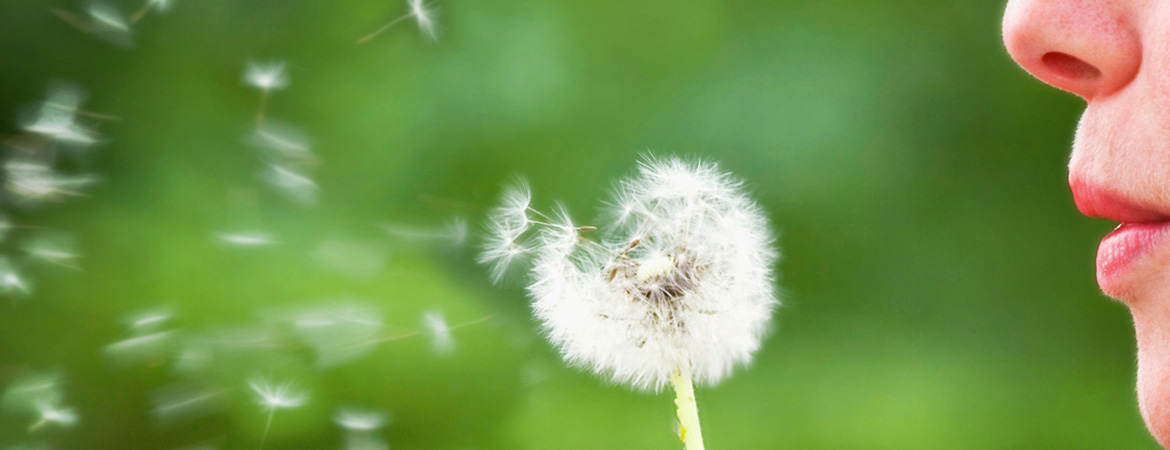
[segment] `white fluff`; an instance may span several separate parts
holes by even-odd
[[[546,335],[570,364],[587,367],[612,381],[644,390],[658,390],[669,383],[672,372],[686,369],[699,382],[713,384],[728,376],[735,366],[749,363],[764,336],[777,301],[772,267],[776,259],[770,228],[759,207],[744,194],[741,184],[713,163],[648,158],[640,164],[638,176],[620,182],[610,206],[616,224],[602,228],[600,241],[586,239],[592,227],[575,227],[563,209],[537,236],[529,295]]]

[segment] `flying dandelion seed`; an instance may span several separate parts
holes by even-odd
[[[133,43],[131,35],[132,31],[129,21],[121,11],[111,4],[97,0],[90,0],[86,6],[85,11],[89,19],[88,28],[89,32],[102,39],[119,46],[127,48],[131,47]]]
[[[277,165],[269,165],[268,169],[262,173],[261,178],[294,202],[308,206],[316,203],[319,187],[310,177],[294,169]]]
[[[338,409],[332,420],[346,430],[369,431],[376,430],[386,425],[389,421],[390,415],[386,412],[354,408],[350,407],[346,407]]]
[[[31,294],[31,285],[26,280],[15,268],[10,260],[4,256],[0,256],[0,293],[13,298],[20,296],[26,296]]]
[[[407,0],[408,11],[407,13],[392,20],[373,32],[363,37],[356,42],[362,44],[367,42],[400,22],[410,19],[416,20],[421,35],[433,41],[437,39],[437,24],[435,18],[435,10],[423,0]]]
[[[308,394],[295,390],[295,383],[289,382],[278,384],[266,379],[256,379],[249,382],[249,386],[258,397],[258,404],[269,412],[259,449],[263,449],[273,421],[274,414],[277,409],[292,409],[305,405],[308,400]]]
[[[148,333],[153,331],[157,331],[159,327],[174,318],[175,314],[171,308],[165,307],[157,307],[137,312],[126,316],[123,321],[126,325],[129,331],[133,333]]]
[[[312,145],[308,134],[299,128],[286,123],[269,119],[255,129],[249,141],[253,145],[268,152],[266,159],[274,163],[293,163],[303,165],[314,165],[318,163],[316,155],[312,152]]]
[[[343,303],[312,307],[293,314],[289,320],[293,332],[310,346],[317,354],[317,364],[322,367],[332,367],[349,361],[368,353],[373,347],[360,344],[376,338],[385,327],[379,309],[368,303],[350,300]]]
[[[246,66],[244,77],[245,83],[261,90],[261,98],[255,121],[255,125],[258,129],[263,123],[267,107],[268,97],[272,91],[284,88],[288,85],[289,81],[285,71],[286,62],[282,61],[276,61],[265,63],[257,63],[250,60]]]
[[[468,234],[468,225],[466,220],[461,218],[454,218],[443,228],[432,228],[420,227],[398,224],[382,225],[381,228],[390,235],[398,238],[415,242],[422,241],[433,241],[448,244],[455,247],[462,247],[466,242]]]
[[[151,414],[155,423],[163,425],[172,425],[211,415],[221,411],[225,408],[227,390],[194,384],[179,383],[161,388],[152,393],[152,405]]]
[[[341,427],[346,430],[346,443],[345,450],[383,450],[388,449],[388,445],[374,432],[389,422],[390,415],[384,412],[351,408],[338,408],[333,420]]]
[[[99,142],[100,136],[96,131],[80,122],[79,116],[102,120],[119,120],[117,117],[85,110],[80,107],[86,96],[85,92],[76,86],[68,83],[55,83],[50,88],[46,99],[38,105],[34,114],[21,120],[20,125],[24,131],[42,136],[54,142],[79,147],[85,147]]]
[[[217,239],[224,243],[241,247],[255,247],[272,245],[278,243],[270,234],[263,232],[237,232],[235,233],[221,233],[216,235]]]
[[[533,223],[529,216],[530,212],[531,192],[527,183],[521,179],[513,186],[506,189],[503,194],[501,204],[489,212],[487,240],[478,259],[479,263],[490,265],[493,282],[501,282],[511,267],[515,267],[516,263],[530,256],[533,250],[531,242],[523,237],[525,233]]]
[[[451,330],[441,312],[432,310],[424,312],[422,319],[423,330],[430,339],[432,348],[437,354],[445,356],[453,352],[455,344],[452,335]]]
[[[4,163],[3,170],[6,176],[4,187],[10,193],[16,196],[17,200],[27,204],[36,204],[44,201],[57,200],[63,197],[83,195],[82,190],[98,181],[97,177],[90,175],[69,176],[60,174],[51,167],[41,162],[29,160],[14,160]]]
[[[28,427],[28,431],[32,432],[46,425],[52,425],[64,427],[69,427],[75,424],[78,420],[76,412],[73,408],[63,407],[51,402],[37,402],[35,407],[40,419]]]
[[[38,236],[21,245],[27,255],[35,259],[66,268],[77,270],[82,270],[77,261],[80,257],[74,249],[74,240],[72,236],[60,234]]]
[[[140,364],[160,363],[165,361],[171,350],[176,333],[172,331],[165,331],[131,337],[107,345],[104,350],[106,356],[113,362],[121,366]]]
[[[711,163],[649,158],[640,163],[638,176],[619,183],[610,215],[620,219],[596,241],[581,235],[593,227],[576,227],[563,209],[549,222],[532,221],[543,226],[538,233],[529,291],[536,317],[567,363],[587,367],[612,381],[642,390],[657,390],[672,384],[676,392],[681,436],[689,450],[703,449],[691,378],[713,385],[729,375],[735,367],[749,363],[767,329],[776,301],[772,266],[777,257],[767,221],[758,206],[743,193],[742,184]],[[501,250],[488,247],[484,260],[498,260]],[[509,233],[522,227],[508,222],[494,226]],[[507,197],[504,211],[518,211],[515,200]],[[508,216],[497,212],[491,220],[504,221]]]
[[[140,21],[148,13],[152,10],[156,11],[160,13],[164,13],[168,11],[171,5],[170,0],[147,0],[131,17],[130,21],[132,24]]]
[[[37,372],[22,375],[13,381],[0,398],[0,403],[6,410],[23,413],[30,413],[37,418],[26,430],[32,432],[46,426],[70,427],[77,422],[78,418],[74,408],[62,406],[63,396],[60,375],[53,373],[41,373]]]

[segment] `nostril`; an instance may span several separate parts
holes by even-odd
[[[1041,61],[1047,70],[1056,75],[1062,78],[1080,81],[1093,81],[1100,77],[1101,73],[1098,68],[1082,60],[1068,54],[1057,52],[1049,52],[1042,56]]]

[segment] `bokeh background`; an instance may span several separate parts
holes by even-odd
[[[541,207],[563,200],[582,223],[594,219],[612,181],[630,174],[642,152],[708,157],[745,179],[779,231],[784,306],[754,364],[719,385],[697,390],[707,445],[715,449],[1155,449],[1136,410],[1132,335],[1126,310],[1100,293],[1093,280],[1095,245],[1111,224],[1078,216],[1067,189],[1065,163],[1081,102],[1027,77],[1002,50],[999,27],[1004,1],[514,1],[437,0],[440,39],[430,42],[409,19],[361,46],[355,40],[408,10],[399,1],[176,0],[167,14],[150,13],[134,26],[130,48],[84,33],[49,11],[53,7],[83,15],[83,2],[0,1],[0,131],[8,139],[3,158],[17,157],[22,118],[60,80],[87,90],[86,108],[122,119],[89,122],[103,137],[70,167],[102,177],[84,196],[32,207],[11,202],[0,207],[17,227],[0,246],[34,289],[0,303],[0,388],[43,374],[55,374],[63,404],[75,408],[76,424],[34,427],[36,416],[0,409],[0,448],[110,449],[259,448],[268,414],[247,384],[258,377],[291,382],[311,396],[304,407],[276,410],[265,449],[345,448],[347,433],[332,420],[339,406],[389,411],[393,419],[376,433],[393,449],[675,449],[671,395],[635,393],[564,365],[539,335],[518,283],[494,287],[474,256],[484,213],[510,176],[526,176]],[[454,349],[439,353],[426,334],[379,343],[360,355],[330,366],[280,324],[283,311],[328,305],[340,298],[370,306],[392,337],[425,328],[423,312],[439,311],[450,325],[480,321],[452,331]],[[241,80],[248,61],[286,60],[290,85],[270,95],[267,116],[303,130],[319,160],[311,174],[319,189],[313,204],[292,201],[261,179],[267,162],[249,141],[260,94]],[[127,318],[159,307],[171,312],[167,344],[126,361],[109,348],[131,336]],[[72,237],[80,271],[38,261],[20,243],[48,230]],[[193,386],[211,389],[217,401],[175,418],[159,417],[169,392]],[[184,364],[185,346],[209,341],[265,344]],[[248,247],[224,242],[223,232],[261,229],[275,243]],[[459,217],[471,226],[466,243],[442,235]],[[110,0],[126,13],[142,2]]]

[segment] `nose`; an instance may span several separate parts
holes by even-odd
[[[1141,38],[1135,23],[1137,13],[1129,0],[1010,0],[1003,21],[1003,39],[1008,52],[1017,63],[1040,80],[1057,88],[1071,92],[1089,101],[1115,93],[1130,83],[1138,73],[1142,58]]]

